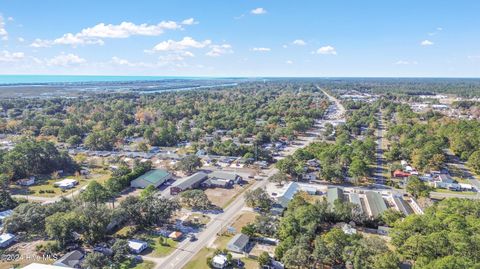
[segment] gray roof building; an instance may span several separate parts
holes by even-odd
[[[209,178],[212,178],[224,180],[231,180],[235,182],[235,183],[242,179],[239,175],[234,173],[221,171],[215,171],[210,174],[209,173]]]
[[[383,199],[381,194],[376,192],[366,192],[366,197],[369,209],[370,209],[371,216],[376,218],[377,217],[383,213],[387,208],[385,201]]]
[[[82,259],[83,259],[84,255],[83,253],[77,250],[75,250],[66,254],[56,261],[53,265],[65,267],[76,268],[80,268],[80,264]]]
[[[410,206],[403,198],[394,196],[393,199],[393,201],[398,210],[404,214],[406,216],[413,214],[414,214],[414,212],[412,208]]]
[[[338,188],[334,187],[335,188],[329,188],[327,191],[327,201],[333,208],[335,200],[340,200],[342,203],[345,199],[343,189]]]
[[[360,212],[364,212],[363,207],[359,194],[355,193],[350,193],[349,195],[349,199],[351,203],[357,205],[360,210]]]
[[[192,189],[197,187],[208,178],[207,174],[203,172],[197,172],[197,173],[178,181],[174,183],[170,189],[171,194],[178,194],[178,193],[188,189]]]
[[[277,202],[281,207],[286,208],[289,202],[293,199],[294,195],[298,192],[299,188],[299,185],[295,182],[290,182],[285,188],[283,192],[281,193],[276,197],[277,201]]]
[[[203,186],[208,187],[218,187],[227,188],[233,185],[233,181],[229,180],[225,180],[213,178],[209,178],[202,183]]]
[[[248,243],[249,243],[250,237],[244,234],[240,233],[240,234],[235,235],[229,242],[227,245],[227,250],[238,253],[242,253],[246,251]]]

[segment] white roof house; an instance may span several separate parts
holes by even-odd
[[[0,248],[5,248],[12,244],[15,240],[15,235],[9,233],[5,233],[0,235]]]
[[[147,242],[139,240],[133,239],[129,240],[128,239],[128,244],[130,249],[133,253],[138,254],[140,253],[148,247],[148,246]]]
[[[74,187],[74,186],[78,184],[78,181],[73,179],[65,179],[54,183],[54,186],[65,189],[69,189]]]
[[[212,259],[212,266],[215,268],[221,269],[226,267],[227,263],[227,259],[226,255],[222,254],[221,254],[214,256]]]
[[[0,221],[2,221],[6,218],[12,215],[13,214],[13,210],[7,210],[0,212]]]

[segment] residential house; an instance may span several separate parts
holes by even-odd
[[[205,180],[201,185],[208,188],[218,188],[216,187],[223,188],[229,188],[233,185],[233,181],[222,180],[218,179],[210,178],[206,180]]]
[[[0,235],[0,248],[6,248],[15,242],[16,238],[16,236],[10,233],[5,233]]]
[[[0,214],[0,222],[3,222],[4,219],[11,216],[13,214],[13,210],[4,210],[6,211],[1,211]]]
[[[411,174],[400,170],[395,170],[393,173],[393,177],[398,178],[409,178],[407,177],[411,176]]]
[[[219,187],[226,188],[230,187],[234,184],[238,183],[242,181],[242,177],[235,173],[220,171],[215,171],[208,175],[209,178],[202,184],[202,185],[206,187]]]
[[[151,185],[152,185],[156,188],[158,187],[167,181],[172,178],[172,176],[168,171],[161,169],[153,169],[135,179],[131,181],[130,185],[134,188],[145,188]]]
[[[227,256],[223,254],[219,254],[215,256],[214,256],[211,261],[211,264],[213,268],[221,269],[226,268],[228,261]]]
[[[280,191],[274,194],[272,192],[272,195],[276,201],[277,204],[281,206],[281,208],[286,208],[288,204],[293,198],[295,194],[299,191],[299,184],[295,182],[289,182],[288,184],[283,187]]]
[[[131,252],[135,254],[139,254],[143,251],[148,248],[148,243],[144,241],[134,239],[130,239],[129,241],[128,239],[128,245],[130,249]]]
[[[18,180],[17,183],[18,185],[23,186],[30,186],[35,184],[35,177],[33,176],[30,177]]]
[[[461,190],[461,185],[460,185],[453,180],[448,174],[438,174],[431,183],[431,185],[435,188],[441,188],[455,190]]]
[[[178,231],[174,231],[170,233],[168,237],[173,240],[177,241],[181,239],[183,237],[183,233]]]
[[[78,181],[73,179],[65,179],[54,183],[54,186],[58,187],[62,189],[70,189],[75,187],[78,183]]]
[[[224,180],[230,180],[237,184],[237,183],[241,182],[242,178],[241,176],[235,173],[220,171],[213,171],[209,176],[209,178],[212,178]]]
[[[170,189],[170,194],[175,195],[183,191],[190,189],[194,189],[200,187],[203,182],[208,178],[207,174],[203,172],[198,172],[194,174],[181,180],[176,181],[172,186]]]
[[[66,254],[59,259],[53,263],[53,265],[63,267],[76,268],[80,268],[81,262],[84,257],[83,253],[77,250],[75,250]]]
[[[249,244],[250,237],[244,234],[240,233],[236,235],[228,242],[227,246],[227,250],[237,253],[242,253],[247,252],[248,242]]]

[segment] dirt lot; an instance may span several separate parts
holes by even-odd
[[[247,188],[249,187],[251,183],[249,183],[242,186],[236,185],[232,188],[228,189],[220,188],[216,188],[206,189],[205,192],[211,202],[215,205],[219,207],[224,208],[236,197],[240,194]]]
[[[47,264],[51,264],[55,261],[53,257],[47,257],[39,256],[36,251],[35,247],[40,244],[44,244],[47,242],[43,240],[38,240],[25,243],[18,243],[8,248],[8,252],[12,254],[11,256],[6,253],[1,257],[0,263],[0,269],[4,269],[16,267],[23,267],[33,262],[38,263]]]

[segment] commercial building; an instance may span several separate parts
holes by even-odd
[[[369,211],[369,215],[372,217],[376,218],[380,216],[387,208],[386,204],[381,194],[377,192],[374,192],[370,191],[365,194]]]
[[[135,179],[131,181],[131,187],[138,188],[145,188],[151,185],[152,185],[156,188],[158,187],[167,181],[172,178],[172,176],[168,171],[161,169],[153,169]]]
[[[196,173],[183,179],[179,180],[174,183],[170,189],[170,194],[175,195],[185,190],[198,188],[208,177],[207,173],[202,172],[198,172]]]

